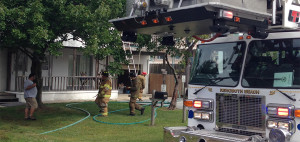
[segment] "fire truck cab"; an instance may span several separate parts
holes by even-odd
[[[297,142],[300,138],[300,32],[279,32],[277,33],[270,33],[267,39],[256,39],[246,35],[233,34],[227,37],[218,38],[211,42],[198,45],[197,52],[193,62],[191,77],[188,89],[188,98],[184,103],[188,108],[188,126],[184,127],[165,127],[164,142],[258,142]]]
[[[188,126],[174,127],[164,127],[164,142],[171,142],[271,142],[296,142],[300,140],[300,28],[300,0],[127,0],[131,4],[127,17],[110,20],[118,30],[123,31],[122,40],[132,42],[136,40],[136,34],[144,34],[160,36],[170,39],[174,37],[184,37],[202,34],[219,33],[227,36],[217,38],[211,42],[198,45],[197,52],[194,58],[191,76],[188,88],[188,98],[183,104],[188,107]]]

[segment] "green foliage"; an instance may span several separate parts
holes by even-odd
[[[73,31],[72,34],[76,37],[80,37],[86,43],[86,47],[83,52],[87,55],[94,55],[96,60],[102,60],[109,56],[113,56],[114,62],[109,63],[109,72],[112,74],[121,74],[121,66],[117,64],[126,63],[125,58],[125,54],[122,48],[122,44],[120,36],[120,32],[114,29],[112,24],[107,21],[114,18],[123,16],[126,0],[111,0],[107,1],[99,0],[100,1],[95,0],[91,1],[91,3],[84,1],[79,5],[71,5],[71,11],[72,15],[70,15],[69,19],[79,19],[78,25],[82,25],[81,30]],[[86,3],[89,6],[82,6]]]
[[[105,1],[101,0],[31,0],[27,1],[21,0],[2,0],[0,3],[0,36],[1,48],[18,49],[22,49],[23,52],[27,52],[27,55],[36,56],[43,57],[47,51],[48,52],[53,55],[60,55],[59,50],[63,48],[62,42],[64,41],[71,40],[69,34],[73,35],[72,39],[84,41],[85,48],[84,52],[89,55],[94,55],[96,59],[101,60],[105,59],[108,56],[113,56],[116,62],[124,62],[125,58],[124,54],[126,54],[119,49],[122,47],[120,37],[120,33],[114,29],[112,24],[108,22],[111,19],[123,16],[124,13],[126,0],[109,0]],[[112,65],[111,69],[115,68],[118,69],[118,65]],[[115,73],[119,71],[111,71]]]

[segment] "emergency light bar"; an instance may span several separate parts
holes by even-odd
[[[213,100],[210,99],[198,98],[194,100],[186,100],[184,103],[185,106],[189,107],[193,107],[197,109],[206,110],[213,110],[213,105],[214,107]]]
[[[194,108],[201,108],[202,106],[202,102],[198,100],[195,100],[193,104]]]
[[[267,107],[267,114],[271,117],[288,118],[293,119],[295,117],[294,114],[295,109],[294,106],[287,104],[288,105],[280,104],[269,104]]]

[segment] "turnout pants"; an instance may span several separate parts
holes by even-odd
[[[108,107],[109,97],[97,97],[95,101],[95,102],[98,106],[100,109],[100,113],[105,116],[109,115],[108,114]]]
[[[139,93],[138,99],[140,99],[141,101],[143,93]]]
[[[135,109],[140,110],[141,110],[142,107],[138,104],[136,103],[136,99],[138,98],[134,98],[130,97],[129,108],[130,106],[130,114],[135,114]]]

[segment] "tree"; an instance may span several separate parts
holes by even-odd
[[[96,61],[103,60],[110,56],[112,56],[114,60],[108,64],[107,68],[111,74],[119,74],[122,72],[121,67],[121,63],[127,63],[125,59],[125,53],[122,47],[121,36],[120,32],[113,28],[113,24],[109,22],[109,20],[118,17],[124,17],[126,0],[114,0],[104,1],[98,0],[96,4],[91,4],[90,18],[87,23],[85,29],[92,29],[88,32],[83,32],[81,31],[72,33],[75,35],[82,38],[85,41],[89,41],[92,46],[83,50],[86,55],[93,55]]]
[[[163,51],[165,52],[165,56],[164,57],[168,65],[171,69],[175,80],[174,89],[172,94],[172,100],[169,107],[170,110],[174,110],[176,107],[176,103],[178,96],[178,74],[177,72],[172,66],[169,62],[168,57],[168,55],[171,55],[173,57],[178,56],[182,56],[184,52],[178,47],[180,47],[185,44],[182,43],[184,43],[182,38],[176,38],[175,41],[175,45],[173,46],[164,46],[160,44],[160,43],[162,39],[160,38],[154,38],[150,35],[138,35],[137,42],[138,43],[140,48],[143,47],[147,48],[148,51],[156,52]]]
[[[145,47],[148,51],[157,52],[161,51],[165,51],[165,57],[164,57],[168,65],[171,69],[175,80],[174,89],[172,95],[172,99],[169,108],[170,110],[174,110],[176,107],[176,103],[178,96],[178,73],[180,74],[185,73],[186,77],[186,88],[190,77],[189,75],[190,71],[190,65],[189,67],[190,61],[189,59],[192,55],[192,51],[196,44],[197,44],[198,40],[191,37],[177,38],[174,39],[176,45],[172,46],[164,46],[160,44],[161,40],[161,38],[154,38],[150,35],[138,35],[137,41],[136,41],[139,45],[140,48]],[[169,62],[168,58],[168,54],[172,56],[170,57],[183,56],[183,60],[180,62],[185,71],[176,71]],[[211,37],[208,35],[201,35],[200,37],[204,39]],[[185,94],[183,98],[186,98]]]
[[[111,0],[107,1],[99,0],[27,0],[29,1],[21,0],[2,0],[0,3],[0,48],[5,48],[16,51],[19,50],[23,52],[31,59],[32,63],[31,72],[37,74],[37,85],[38,91],[37,100],[39,105],[42,106],[42,90],[41,67],[42,64],[45,60],[45,54],[60,55],[59,49],[63,48],[62,42],[65,41],[70,40],[69,34],[73,35],[72,39],[77,40],[82,39],[86,49],[98,48],[104,42],[106,43],[113,40],[108,29],[112,26],[105,24],[109,19],[119,15],[119,13],[123,12],[125,0]]]

